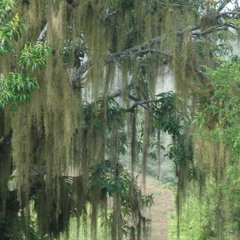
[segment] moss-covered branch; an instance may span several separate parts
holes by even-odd
[[[234,22],[229,22],[229,18],[233,20],[239,18],[240,12],[238,8],[233,9],[235,10],[221,12],[226,6],[229,1],[223,1],[216,12],[212,11],[205,14],[201,16],[200,24],[196,24],[195,26],[191,26],[183,30],[178,29],[174,35],[179,36],[191,32],[190,36],[194,38],[203,38],[210,34],[222,31],[226,31],[229,29],[239,30],[238,26]],[[173,55],[174,50],[164,49],[160,49],[158,46],[166,41],[168,36],[164,33],[163,35],[153,38],[146,42],[142,44],[131,47],[120,52],[112,53],[107,55],[98,61],[105,61],[106,64],[117,62],[121,62],[127,60],[132,59],[143,56],[147,54],[156,54],[160,55],[164,57],[169,57]],[[78,81],[84,80],[83,74],[84,76],[93,62],[90,60],[88,60],[80,66],[71,76],[70,83],[73,85]]]

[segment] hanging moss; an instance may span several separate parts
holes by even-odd
[[[179,181],[178,206],[188,187],[188,172],[193,163],[191,136],[187,134],[187,130],[182,130],[180,122],[185,122],[176,115],[177,111],[170,95],[155,96],[157,75],[164,70],[161,66],[167,59],[174,74],[177,93],[183,100],[176,103],[188,116],[189,97],[194,87],[194,81],[198,78],[194,71],[195,48],[190,32],[183,30],[195,20],[191,14],[186,14],[188,7],[183,4],[179,7],[171,1],[116,1],[112,0],[102,1],[93,0],[73,1],[39,1],[18,2],[17,10],[27,26],[15,49],[18,54],[26,41],[36,42],[43,28],[47,22],[47,36],[45,41],[52,49],[52,55],[45,70],[38,70],[36,77],[40,88],[32,93],[31,101],[23,105],[19,105],[15,112],[4,110],[3,128],[0,133],[5,134],[12,129],[12,161],[16,172],[18,199],[22,208],[30,214],[29,200],[34,197],[37,219],[40,231],[50,237],[58,237],[60,232],[67,231],[71,216],[75,215],[78,219],[78,225],[81,225],[81,219],[89,218],[91,229],[91,239],[97,239],[98,217],[101,213],[106,220],[108,211],[112,213],[111,225],[106,232],[112,240],[123,238],[122,227],[124,223],[121,213],[122,198],[121,193],[115,191],[112,197],[112,209],[108,204],[107,195],[102,196],[103,192],[100,186],[96,186],[99,178],[90,178],[92,166],[104,166],[107,160],[116,168],[126,152],[131,154],[132,174],[131,178],[133,181],[136,162],[141,160],[144,181],[150,144],[156,132],[164,131],[173,135],[173,148]],[[132,204],[130,208],[134,224],[131,229],[132,239],[145,239],[143,232],[145,221],[141,215],[139,203],[139,192],[130,188],[127,200]],[[148,50],[150,52],[111,63],[106,57],[137,45],[140,48],[135,51]],[[74,88],[70,80],[73,74],[87,62],[90,64],[81,82]],[[7,156],[5,176],[1,183],[5,190],[1,190],[5,200],[7,180],[11,172],[10,165],[10,156]],[[15,60],[9,58],[3,67],[7,73],[15,62]],[[110,96],[118,88],[122,100],[115,101]],[[204,158],[196,148],[196,159],[200,158],[203,163]],[[112,169],[115,180],[119,178],[118,169]],[[163,41],[148,41],[162,35]],[[142,146],[141,153],[138,149],[140,142]],[[220,168],[215,175],[220,175]],[[171,52],[171,57],[168,56],[167,51]],[[212,154],[211,147],[208,154]],[[147,108],[142,111],[140,107]],[[216,165],[216,161],[210,164]],[[89,209],[86,203],[90,203]],[[224,152],[220,146],[220,151]]]

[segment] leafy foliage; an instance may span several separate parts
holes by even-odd
[[[134,0],[118,0],[117,5],[119,8],[126,9],[132,9],[134,6]]]
[[[2,74],[0,78],[0,87],[1,91],[0,102],[0,107],[4,108],[9,106],[11,109],[15,109],[17,104],[25,102],[29,100],[31,92],[39,86],[36,80],[32,75],[36,69],[41,69],[45,68],[47,63],[47,59],[50,55],[51,51],[50,47],[43,43],[38,43],[33,46],[30,44],[25,44],[23,50],[21,51],[16,64],[16,69],[14,72],[10,71],[6,74]],[[24,29],[24,23],[19,17],[17,12],[14,16],[13,11],[15,5],[13,1],[2,1],[0,7],[0,17],[1,21],[0,34],[1,41],[0,46],[0,55],[8,55],[13,57],[13,55],[16,50],[12,40],[17,41],[21,36],[22,32]]]
[[[10,18],[9,15],[7,17],[2,13],[2,21],[0,32],[1,41],[0,46],[0,54],[10,54],[12,51],[13,46],[11,41],[14,39],[16,42],[20,36],[21,38],[21,31],[22,31],[24,27],[24,22],[19,19],[19,15],[17,14],[16,13],[13,17],[10,13]],[[13,6],[6,5],[0,10],[3,11],[1,12],[5,11],[5,13],[9,12]]]
[[[112,130],[115,125],[117,125],[121,128],[124,128],[125,124],[124,117],[125,119],[126,114],[125,110],[121,107],[119,103],[113,98],[110,97],[106,99],[108,100],[99,99],[96,103],[86,104],[83,110],[84,116],[84,126],[87,126],[94,121],[96,127],[100,130],[102,125],[102,121],[105,117],[107,120],[107,126],[109,131]]]
[[[21,103],[25,102],[30,99],[30,93],[39,86],[38,85],[36,81],[33,77],[19,73],[15,73],[11,72],[5,76],[0,78],[0,91],[1,89],[0,98],[0,106],[3,108],[10,106],[13,110],[16,106],[16,103]]]
[[[206,98],[200,96],[199,101],[201,101],[201,107],[203,107],[202,111],[195,117],[194,123],[200,124],[198,125],[202,127],[204,122],[208,127],[208,131],[203,131],[203,134],[207,137],[211,138],[219,142],[223,141],[224,142],[231,147],[235,156],[238,155],[239,143],[239,139],[238,135],[239,129],[239,108],[240,104],[239,97],[239,81],[238,77],[240,70],[240,66],[239,62],[238,57],[234,57],[230,60],[224,61],[215,69],[207,69],[207,73],[212,81],[211,83],[210,96]]]
[[[47,58],[49,57],[51,52],[51,48],[44,43],[38,43],[34,46],[33,46],[30,44],[25,44],[25,45],[19,57],[19,62],[20,66],[27,70],[31,69],[29,70],[32,72],[38,68],[42,69],[46,67],[47,62]]]
[[[218,209],[218,203],[214,196],[216,196],[214,192],[214,186],[212,186],[211,195],[208,197],[210,198],[204,197],[200,200],[195,196],[191,196],[188,198],[181,211],[180,222],[180,237],[178,237],[177,226],[177,215],[171,215],[171,223],[170,236],[172,240],[178,240],[176,239],[187,240],[203,240],[207,239],[212,240],[218,239],[218,232],[217,234],[218,228],[216,222],[214,218],[216,213],[216,209]],[[226,239],[226,240],[231,239],[231,233],[232,231],[228,223],[224,227],[223,235],[222,233],[221,238]],[[220,221],[224,221],[222,218]],[[221,215],[217,217],[222,217]]]
[[[209,77],[211,81],[211,85],[202,89],[199,95],[199,111],[193,122],[195,124],[197,135],[213,144],[214,149],[219,151],[213,152],[210,163],[204,161],[205,167],[201,164],[195,164],[201,167],[202,172],[205,176],[205,180],[202,182],[198,179],[201,188],[204,184],[204,192],[202,192],[202,199],[208,203],[212,202],[208,209],[204,210],[203,215],[212,211],[216,217],[210,221],[216,224],[211,231],[213,234],[210,239],[219,239],[219,236],[224,234],[224,239],[232,239],[232,234],[238,232],[239,220],[239,210],[238,206],[239,198],[238,187],[239,176],[238,178],[239,170],[238,166],[239,156],[239,109],[240,105],[239,98],[239,60],[237,56],[233,56],[225,60],[221,59],[218,61],[219,65],[214,69],[206,68],[206,73]],[[215,182],[215,187],[210,183]],[[203,235],[198,239],[204,239]],[[212,161],[216,161],[214,164]]]
[[[177,113],[176,104],[176,96],[173,92],[169,91],[171,92],[166,92],[158,94],[156,97],[161,99],[156,103],[156,104],[153,109],[153,113],[155,118],[155,127],[161,128],[159,129],[163,131],[167,132],[171,135],[175,136],[179,136],[181,133],[182,126],[180,124],[180,114]]]
[[[141,196],[141,192],[139,188],[135,182],[132,182],[132,178],[130,173],[119,163],[115,166],[108,160],[102,165],[97,165],[93,166],[90,175],[90,180],[92,180],[91,187],[98,187],[101,193],[103,199],[107,197],[112,197],[116,194],[118,194],[120,198],[121,204],[121,209],[120,213],[121,213],[123,219],[131,216],[135,211],[134,207],[139,209],[147,207],[151,207],[153,203],[152,195]],[[138,205],[138,200],[140,197],[140,205]],[[134,196],[130,195],[134,194]],[[134,200],[130,200],[133,198]]]

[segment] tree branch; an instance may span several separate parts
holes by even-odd
[[[160,51],[159,49],[155,49],[147,48],[145,47],[149,47],[149,46],[143,45],[141,46],[137,46],[123,51],[118,53],[115,53],[107,55],[106,59],[106,63],[123,61],[130,58],[134,58],[140,56],[142,56],[148,53],[156,53],[161,55],[168,56],[171,54],[170,51]],[[156,41],[150,43],[149,41],[150,46],[153,45],[154,43],[158,43],[158,39],[155,39]]]
[[[199,36],[197,37],[202,36],[203,36],[214,32],[226,30],[229,29],[227,28],[231,26],[227,25],[223,24],[225,25],[220,25],[211,27],[203,31],[199,30],[193,32],[192,35],[194,37]]]
[[[120,97],[121,97],[124,91],[125,90],[121,90],[119,89],[117,90],[111,94],[110,95],[109,97],[113,98]],[[132,90],[134,86],[133,81],[131,81],[131,83],[127,86],[126,91],[127,89],[128,93]]]
[[[217,17],[218,18],[224,17],[222,18],[226,17],[230,17],[234,19],[238,18],[240,16],[240,12],[238,11],[226,11],[228,12],[223,12],[218,14]]]
[[[143,105],[151,103],[155,103],[160,101],[162,99],[154,99],[150,100],[143,100],[135,102],[130,108],[126,109],[126,112],[134,112],[135,108],[139,105],[140,105],[145,108]]]
[[[119,62],[145,55],[145,54],[150,53],[159,54],[168,57],[172,55],[171,51],[167,50],[162,51],[158,48],[154,48],[154,46],[165,41],[167,37],[165,33],[163,36],[159,36],[148,41],[144,43],[122,51],[117,53],[108,54],[103,60],[105,60],[106,64],[113,62]],[[217,9],[218,13],[214,14],[214,18],[216,23],[212,26],[210,26],[206,29],[201,29],[201,25],[192,27],[181,31],[180,30],[176,32],[176,35],[180,35],[185,33],[191,31],[193,37],[204,37],[205,35],[220,31],[224,31],[230,28],[237,30],[239,30],[234,24],[224,23],[220,24],[217,19],[224,17],[231,16],[237,19],[240,15],[240,13],[236,10],[220,13],[221,9],[222,11],[230,1],[224,0],[221,4]],[[91,65],[91,60],[88,60],[79,67],[72,75],[69,82],[74,86],[77,81],[81,81],[83,80],[82,76],[86,73]]]
[[[37,43],[44,42],[46,38],[47,30],[47,24],[46,24],[40,34],[37,40]]]
[[[154,53],[159,54],[165,56],[170,56],[172,52],[165,50],[167,51],[159,51],[161,50],[154,48],[150,48],[154,46],[152,45],[158,44],[165,40],[166,39],[166,35],[163,36],[154,38],[146,42],[141,45],[138,45],[118,53],[108,54],[105,58],[106,63],[116,62],[123,61],[130,58],[134,58],[140,56],[142,56],[148,53]],[[88,69],[91,65],[91,60],[88,60],[80,66],[72,75],[70,79],[70,83],[74,86],[74,83],[80,80],[81,82],[81,77],[86,73]]]
[[[82,64],[72,75],[70,79],[70,84],[74,86],[74,84],[75,86],[77,81],[81,81],[85,79],[84,77],[83,79],[83,75],[86,74],[86,73],[89,69],[92,64],[93,63],[89,60],[88,60]]]
[[[217,11],[218,12],[222,11],[226,6],[227,4],[231,2],[231,0],[223,0],[223,1],[218,8]]]

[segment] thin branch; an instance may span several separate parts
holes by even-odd
[[[124,90],[121,90],[119,89],[117,90],[111,94],[110,94],[109,98],[110,97],[112,98],[121,97],[124,92]],[[129,83],[125,90],[129,91],[128,92],[128,93],[132,90],[134,86],[133,81],[130,82],[132,83]]]
[[[141,100],[129,94],[128,96],[130,100],[132,100],[136,102]]]
[[[227,30],[229,26],[230,27],[231,26],[227,25],[223,24],[225,25],[215,26],[211,27],[203,31],[199,30],[201,31],[196,31],[192,33],[193,38],[194,37],[199,36],[197,37],[202,36],[212,33],[219,31]]]
[[[223,12],[218,14],[217,17],[218,18],[224,17],[222,18],[226,17],[230,17],[234,19],[238,18],[240,16],[240,12],[238,11],[226,11],[228,12]]]
[[[104,18],[104,22],[105,21],[110,17],[118,13],[119,11],[119,9],[115,10],[109,13],[107,13],[106,17]]]
[[[159,102],[161,99],[154,99],[150,100],[143,100],[135,102],[130,108],[126,109],[126,112],[134,112],[135,108],[139,105],[143,106],[144,105],[146,104]]]
[[[236,9],[239,9],[239,1],[237,0],[235,0],[234,4]]]
[[[235,24],[231,23],[228,23],[224,24],[224,25],[235,30],[239,31],[240,30]]]
[[[107,63],[113,62],[117,62],[127,60],[125,59],[133,58],[137,57],[142,56],[148,53],[156,53],[161,55],[168,56],[171,54],[170,51],[161,51],[158,49],[145,48],[148,46],[144,45],[141,45],[143,46],[137,46],[123,51],[119,53],[115,53],[107,55],[106,60]],[[151,46],[152,45],[155,43],[151,42]],[[158,42],[156,38],[156,43]],[[149,43],[150,45],[150,42]]]
[[[226,6],[227,4],[231,2],[231,0],[223,0],[223,1],[218,8],[217,11],[218,12],[222,11]]]

